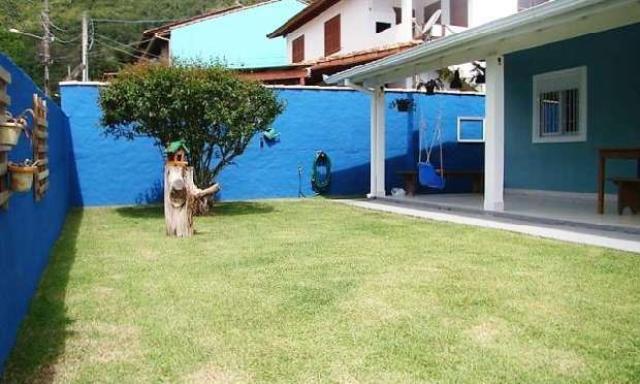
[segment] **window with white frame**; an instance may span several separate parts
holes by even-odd
[[[457,126],[457,138],[458,142],[476,143],[480,143],[484,142],[485,138],[485,119],[481,117],[458,117]]]
[[[570,142],[585,141],[587,136],[587,67],[582,67],[540,74],[533,77],[533,134],[532,138],[534,143],[557,142]]]

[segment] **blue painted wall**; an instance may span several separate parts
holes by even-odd
[[[69,205],[69,198],[71,186],[72,160],[68,120],[61,110],[52,100],[48,101],[50,185],[49,190],[41,201],[35,202],[33,193],[13,194],[9,202],[9,210],[0,210],[0,373],[11,348],[15,341],[17,331],[39,282],[42,273],[48,262],[50,251],[61,231]],[[15,115],[20,114],[24,109],[32,107],[32,94],[40,92],[26,74],[18,68],[5,56],[0,53],[0,66],[12,74],[12,82],[7,91],[13,100],[9,111]],[[31,145],[23,134],[18,144],[9,154],[10,160],[17,161],[33,157]]]
[[[172,30],[170,46],[172,56],[181,59],[210,59],[223,61],[231,68],[249,67],[254,68],[287,65],[288,61],[286,41],[283,37],[270,39],[265,36],[282,25],[290,18],[304,8],[305,4],[297,0],[276,0],[258,6],[254,6],[232,12],[228,14],[181,27]]]
[[[640,78],[637,73],[640,60],[640,24],[627,27],[582,37],[512,54],[505,57],[506,159],[505,185],[509,188],[516,188],[579,192],[595,192],[597,175],[597,149],[603,147],[640,147],[640,127],[637,110],[640,105]],[[587,141],[579,143],[548,143],[532,144],[532,77],[537,74],[580,66],[588,66],[588,118]],[[607,171],[609,175],[635,176],[636,170],[634,162],[614,161]]]
[[[312,161],[317,150],[328,152],[333,162],[333,180],[330,193],[334,195],[365,195],[369,188],[369,97],[360,93],[344,90],[294,89],[280,88],[275,91],[288,107],[273,125],[280,133],[280,141],[273,145],[265,145],[257,136],[250,144],[246,152],[232,165],[225,169],[219,179],[223,188],[218,197],[224,200],[234,200],[285,197],[297,197],[299,188],[298,167],[302,167],[302,191],[307,197],[313,194],[310,183]],[[73,200],[74,204],[87,206],[136,204],[157,201],[163,195],[161,185],[163,161],[159,151],[149,139],[137,139],[130,142],[103,136],[99,123],[101,113],[97,104],[98,88],[93,86],[70,86],[62,86],[62,104],[70,119],[78,174],[78,191]],[[411,94],[420,105],[414,113],[401,113],[389,108],[387,112],[387,188],[403,186],[395,171],[405,169],[415,169],[418,150],[418,115],[424,113],[429,128],[433,127],[438,110],[442,110],[445,145],[445,165],[449,168],[482,169],[483,144],[456,144],[457,116],[484,116],[484,97],[468,95],[440,95],[429,97]],[[461,181],[449,183],[449,191],[469,189],[469,185]],[[408,94],[391,92],[387,96],[387,104]]]
[[[134,141],[118,140],[105,136],[100,127],[101,112],[98,102],[99,88],[92,85],[73,85],[71,86],[61,86],[62,106],[70,121],[77,174],[73,175],[75,188],[72,192],[72,205],[77,206],[96,206],[138,204],[157,200],[162,193],[161,179],[163,166],[163,158],[160,150],[155,147],[151,139],[141,138]]]

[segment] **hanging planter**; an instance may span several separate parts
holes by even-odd
[[[37,161],[32,163],[30,160],[27,160],[21,164],[11,163],[7,166],[11,177],[11,190],[14,192],[27,192],[31,190],[34,180],[34,176],[38,171]]]
[[[25,128],[24,120],[18,119],[19,120],[10,119],[4,122],[0,122],[0,145],[7,146],[15,146],[19,139],[21,133]]]
[[[411,99],[407,98],[398,98],[391,103],[391,107],[397,109],[399,113],[400,112],[409,112],[409,111],[414,109],[413,101]]]

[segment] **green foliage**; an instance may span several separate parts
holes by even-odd
[[[231,0],[64,0],[50,0],[51,20],[58,28],[51,29],[57,39],[53,44],[52,49],[53,64],[51,68],[52,86],[66,76],[68,67],[75,68],[81,61],[81,51],[80,40],[82,11],[88,11],[92,19],[143,20],[156,20],[155,22],[135,23],[119,23],[100,21],[93,22],[95,41],[90,52],[90,70],[92,79],[101,80],[105,72],[114,72],[122,68],[125,64],[133,62],[140,53],[135,46],[127,46],[121,44],[131,44],[140,41],[144,30],[165,24],[164,20],[173,20],[194,16],[210,10],[236,4]],[[42,36],[43,32],[40,22],[43,0],[0,0],[0,29],[15,28]],[[9,42],[0,35],[0,51],[7,53],[29,73],[38,83],[42,84],[42,66],[37,63],[39,47],[38,41],[29,37],[12,35]],[[13,44],[16,40],[21,42],[17,50]],[[245,0],[242,4],[251,4],[256,0]],[[110,40],[99,36],[107,36]]]
[[[29,49],[26,43],[22,37],[2,29],[0,29],[0,52],[2,52],[9,56],[14,62],[26,72],[30,74],[36,81],[40,81],[43,77],[41,69],[43,68],[38,63],[34,55],[24,55]]]
[[[225,166],[231,164],[235,157],[243,153],[251,139],[256,133],[268,130],[275,119],[284,110],[284,105],[277,100],[273,92],[259,83],[240,79],[231,71],[220,66],[201,63],[190,63],[186,65],[179,64],[168,66],[157,64],[144,64],[128,67],[107,87],[101,91],[100,103],[104,112],[103,123],[107,134],[128,139],[143,136],[153,137],[162,148],[174,140],[183,139],[191,154],[191,162],[194,167],[194,177],[197,184],[205,186],[211,183]]]

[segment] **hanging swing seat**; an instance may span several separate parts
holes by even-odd
[[[421,185],[427,187],[442,190],[445,186],[445,182],[442,170],[438,169],[432,164],[428,162],[419,162],[418,165],[418,175],[419,181]]]

